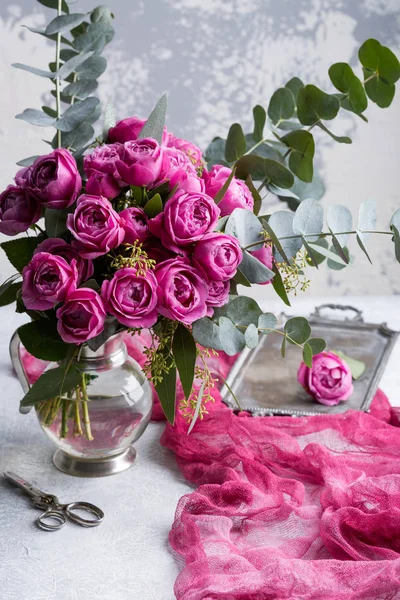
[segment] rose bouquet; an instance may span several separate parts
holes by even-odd
[[[227,139],[215,138],[204,155],[197,146],[168,132],[165,126],[166,96],[162,97],[146,122],[134,116],[115,123],[110,105],[107,109],[103,134],[94,138],[93,124],[98,117],[98,100],[90,95],[97,86],[96,79],[105,67],[101,51],[112,38],[112,15],[104,6],[86,14],[70,14],[67,3],[46,0],[46,5],[58,8],[58,15],[41,34],[56,42],[56,59],[53,71],[41,72],[53,82],[56,108],[28,109],[18,117],[38,125],[52,125],[57,129],[49,155],[23,160],[14,182],[0,196],[0,232],[12,236],[26,231],[27,235],[1,245],[18,273],[1,286],[1,304],[16,301],[17,311],[27,313],[33,321],[19,328],[20,339],[29,352],[40,359],[58,361],[60,367],[44,372],[22,400],[22,406],[34,405],[52,421],[75,389],[87,419],[87,390],[91,380],[78,370],[74,361],[85,344],[95,351],[118,331],[126,330],[135,336],[148,329],[152,339],[146,349],[144,371],[154,385],[167,419],[175,421],[177,376],[185,396],[179,408],[193,420],[203,413],[215,382],[207,358],[221,351],[233,356],[247,346],[256,347],[259,335],[278,330],[275,315],[263,312],[254,300],[241,294],[239,286],[271,283],[286,305],[290,289],[307,286],[303,270],[317,266],[327,258],[330,267],[340,269],[351,261],[346,241],[353,234],[369,259],[366,239],[376,226],[374,203],[367,201],[361,206],[358,226],[354,229],[350,211],[343,205],[330,207],[327,216],[328,231],[323,231],[323,215],[313,177],[314,138],[311,131],[315,126],[342,143],[350,143],[349,138],[334,136],[324,124],[344,109],[363,117],[368,98],[383,108],[390,104],[400,69],[396,56],[373,39],[364,43],[359,54],[365,77],[362,83],[346,63],[338,63],[329,69],[331,80],[340,93],[326,93],[295,78],[274,93],[267,110],[258,105],[254,109],[254,132],[245,136],[239,123],[231,126]],[[312,367],[312,357],[324,351],[325,341],[314,337],[305,318],[291,318],[281,331],[283,356],[287,342],[301,347],[305,364]],[[295,212],[284,210],[260,216],[263,188],[289,203]],[[400,260],[400,210],[396,210],[386,234],[393,240],[396,256]],[[263,137],[266,122],[273,137]],[[39,71],[25,65],[15,65],[28,71]]]

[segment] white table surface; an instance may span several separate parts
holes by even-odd
[[[22,395],[20,386],[13,374],[8,355],[8,343],[14,329],[24,321],[24,316],[14,314],[12,306],[0,310],[1,335],[0,340],[0,473],[9,469],[35,482],[43,489],[54,493],[63,501],[85,500],[101,506],[107,516],[104,523],[96,529],[85,529],[69,523],[57,533],[40,531],[33,523],[38,513],[17,490],[0,480],[0,600],[139,600],[174,600],[173,585],[181,566],[169,549],[168,536],[178,499],[191,490],[176,466],[173,454],[160,446],[159,440],[164,424],[151,424],[137,444],[138,458],[134,468],[113,477],[93,479],[77,479],[59,472],[52,466],[51,458],[54,448],[41,431],[33,413],[22,415],[18,413],[18,403]],[[400,330],[400,297],[378,297],[365,298],[349,297],[343,298],[342,304],[351,304],[364,311],[365,320],[380,323],[384,321],[392,328]],[[400,342],[397,342],[380,384],[394,405],[400,405]],[[330,300],[326,298],[315,298],[304,296],[295,300],[293,309],[284,310],[288,314],[310,314],[314,306]],[[274,311],[283,309],[279,301],[272,299],[264,309]]]

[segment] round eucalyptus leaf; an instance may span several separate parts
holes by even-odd
[[[268,115],[274,125],[282,121],[290,119],[294,114],[296,106],[295,103],[295,99],[292,93],[288,87],[284,87],[275,91],[270,100],[268,108]]]
[[[313,159],[315,151],[315,145],[313,136],[310,132],[303,130],[299,130],[297,131],[292,131],[283,137],[282,141],[292,150],[289,156],[289,167],[298,178],[308,183],[312,181],[313,177]]]
[[[303,317],[293,317],[286,322],[284,329],[288,342],[294,344],[292,343],[302,344],[306,342],[309,338],[311,334],[311,329],[307,319]]]
[[[350,234],[339,234],[342,232],[350,232],[352,229],[352,215],[349,209],[345,206],[339,204],[337,205],[332,205],[328,208],[327,215],[327,224],[332,233],[336,234],[336,238],[342,246],[346,245]]]
[[[275,211],[270,217],[268,223],[269,228],[273,231],[276,239],[272,239],[277,248],[277,252],[275,252],[275,257],[278,262],[283,262],[284,258],[280,252],[279,246],[277,246],[276,241],[277,240],[284,253],[289,260],[294,256],[295,256],[302,246],[302,241],[300,237],[294,237],[293,223],[294,219],[293,213],[286,211]]]
[[[229,302],[227,306],[227,316],[235,325],[246,326],[253,324],[257,326],[260,315],[262,315],[262,311],[254,299],[244,296],[238,296]]]
[[[318,239],[323,227],[323,210],[319,202],[312,199],[307,199],[302,202],[297,209],[294,215],[293,224],[293,229],[294,233],[306,237],[308,241],[315,241]]]
[[[205,317],[194,322],[192,328],[192,333],[194,338],[198,343],[206,348],[211,348],[218,351],[223,349],[220,339],[219,332],[219,328],[217,324],[207,317]]]
[[[276,329],[277,325],[277,320],[274,314],[270,313],[264,313],[259,316],[258,323],[258,328],[261,334],[268,335],[272,330]]]
[[[230,319],[226,317],[220,317],[219,322],[219,333],[220,343],[224,352],[230,356],[234,356],[243,350],[245,346],[245,339],[243,334],[238,330]]]
[[[300,122],[304,125],[312,125],[321,120],[331,120],[335,118],[340,108],[340,103],[337,97],[333,95],[325,93],[314,85],[306,85],[304,88],[300,89],[297,100],[297,115]]]
[[[245,337],[245,342],[247,347],[251,349],[255,348],[258,344],[258,332],[257,327],[253,324],[251,323],[247,328],[244,335]]]
[[[225,225],[225,233],[233,236],[237,238],[241,246],[245,247],[256,242],[260,242],[260,246],[255,246],[254,249],[261,248],[265,238],[261,234],[263,228],[258,218],[254,214],[254,213],[248,210],[240,208],[236,208],[231,214]]]

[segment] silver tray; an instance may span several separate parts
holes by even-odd
[[[351,306],[327,304],[317,308],[309,318],[313,337],[323,337],[327,343],[327,349],[340,351],[349,356],[365,363],[366,368],[362,376],[354,382],[354,392],[348,400],[332,407],[325,406],[317,402],[306,393],[297,381],[297,372],[301,359],[301,353],[297,347],[287,344],[286,357],[282,358],[280,352],[282,336],[277,333],[272,333],[261,338],[258,346],[252,350],[244,349],[234,364],[227,379],[227,383],[238,399],[243,410],[259,416],[274,415],[284,415],[295,416],[342,413],[350,409],[368,411],[391,352],[398,336],[398,332],[389,329],[385,323],[373,324],[364,322],[361,311]],[[237,406],[227,386],[223,386],[222,393],[223,401],[234,410]],[[288,319],[282,314],[282,324]],[[322,315],[329,311],[331,316]]]

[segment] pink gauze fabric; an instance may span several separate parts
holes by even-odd
[[[188,426],[179,414],[174,428],[167,424],[160,442],[176,454],[178,464],[188,480],[199,486],[194,492],[184,496],[179,502],[170,538],[172,548],[183,558],[185,565],[176,582],[174,595],[179,600],[400,600],[400,410],[391,408],[385,394],[378,390],[369,414],[352,411],[343,414],[300,418],[280,417],[254,418],[245,413],[235,414],[222,403],[217,391],[215,404],[209,405],[209,414],[187,435]],[[32,378],[37,378],[45,366],[22,350],[24,364]],[[127,342],[129,353],[142,365],[141,345],[146,341],[140,336],[128,337]],[[232,360],[225,357],[212,366],[225,377]],[[162,413],[156,401],[152,418],[160,421]]]

